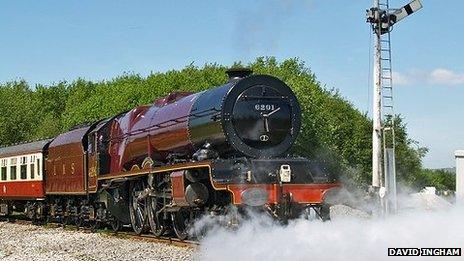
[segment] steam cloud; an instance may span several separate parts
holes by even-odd
[[[301,9],[310,11],[312,6],[312,1],[278,0],[262,1],[252,2],[244,9],[237,10],[237,12],[234,29],[235,50],[242,56],[247,59],[257,55],[263,55],[258,51],[264,50],[264,56],[268,54],[279,47],[279,36],[283,30],[288,30],[286,27],[286,22],[291,15]]]
[[[389,257],[387,251],[388,247],[414,247],[418,248],[431,247],[464,247],[464,206],[452,206],[433,211],[427,210],[404,211],[397,215],[386,219],[378,218],[341,216],[333,218],[331,222],[311,221],[300,219],[292,221],[288,226],[283,227],[267,217],[257,216],[243,223],[238,229],[233,231],[223,228],[215,228],[203,239],[198,256],[198,260],[222,260],[226,261],[249,260],[376,260],[418,260],[422,257]],[[455,260],[463,257],[443,257],[447,260]],[[439,260],[439,257],[431,257],[430,260]]]

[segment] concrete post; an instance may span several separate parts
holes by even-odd
[[[457,150],[456,152],[455,150],[456,166],[456,203],[464,204],[464,150]]]
[[[372,186],[378,189],[380,187],[384,185],[381,184],[382,170],[382,121],[381,111],[382,109],[381,72],[381,42],[380,23],[376,26],[379,27],[375,32],[374,48],[374,52],[373,81],[373,121],[372,144]],[[373,7],[379,9],[379,0],[374,0]]]

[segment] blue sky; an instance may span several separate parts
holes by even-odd
[[[343,1],[339,0],[301,1],[281,0],[239,1],[36,1],[1,1],[0,6],[0,83],[22,78],[31,83],[48,84],[62,80],[72,81],[78,77],[94,80],[108,79],[125,72],[133,72],[145,75],[152,71],[162,71],[181,68],[193,62],[197,65],[213,62],[229,65],[236,61],[252,61],[258,56],[276,56],[279,60],[297,56],[308,65],[323,84],[330,88],[336,88],[361,111],[371,112],[370,53],[370,27],[365,23],[364,11],[372,5],[371,0]],[[454,166],[453,150],[464,149],[464,121],[462,115],[464,107],[464,55],[462,50],[464,25],[460,10],[464,10],[464,2],[456,0],[441,1],[423,0],[424,9],[397,25],[392,35],[393,65],[395,86],[396,110],[406,118],[410,136],[431,150],[424,160],[424,166],[434,168]],[[391,7],[403,6],[408,1],[390,0]]]

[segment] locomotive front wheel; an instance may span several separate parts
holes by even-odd
[[[140,194],[144,191],[146,187],[145,183],[141,180],[137,180],[130,183],[130,187],[129,192],[130,193],[129,200],[129,211],[131,222],[132,227],[135,233],[139,235],[147,230],[147,199],[139,199]]]
[[[158,237],[163,235],[165,233],[166,229],[166,221],[164,217],[163,213],[157,213],[159,210],[163,208],[163,199],[155,196],[153,197],[148,197],[147,202],[148,219],[151,230],[154,235]]]
[[[322,221],[329,221],[331,220],[330,215],[330,206],[326,204],[323,204],[320,208],[320,216]]]
[[[189,234],[189,231],[192,226],[193,221],[194,217],[192,212],[187,210],[182,209],[178,211],[173,213],[172,214],[172,223],[174,231],[177,236],[180,240],[184,240],[188,238]]]

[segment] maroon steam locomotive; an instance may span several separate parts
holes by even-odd
[[[158,237],[172,230],[181,239],[187,238],[190,224],[199,216],[226,214],[232,205],[239,209],[252,208],[263,211],[280,220],[297,217],[306,211],[312,210],[324,220],[330,215],[323,199],[329,191],[339,187],[330,177],[313,166],[307,159],[285,155],[293,144],[300,130],[300,107],[295,95],[285,83],[274,77],[266,75],[252,75],[250,70],[228,70],[229,81],[224,85],[198,93],[176,92],[155,101],[150,105],[137,107],[132,110],[92,124],[75,128],[52,139],[8,147],[0,149],[0,215],[9,216],[13,210],[22,211],[35,222],[53,219],[66,224],[71,223],[96,227],[107,224],[117,230],[124,224],[131,224],[136,234],[150,231]]]

